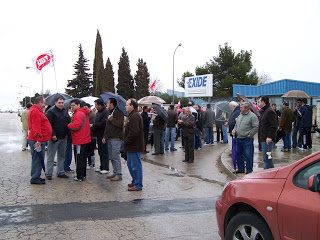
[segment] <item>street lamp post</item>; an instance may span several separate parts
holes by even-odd
[[[173,55],[173,90],[172,103],[174,106],[174,59],[177,48],[182,45],[180,42],[179,44],[176,48]]]
[[[42,98],[44,96],[43,87],[43,75],[42,71],[40,71],[42,79]],[[36,71],[36,68],[27,66],[26,69],[35,69]]]

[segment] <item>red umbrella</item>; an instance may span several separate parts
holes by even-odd
[[[241,94],[238,93],[236,94],[238,99],[239,99],[240,102],[241,100],[249,104],[250,110],[258,117],[260,117],[260,114],[258,110],[257,109],[257,105],[253,104],[248,98]]]

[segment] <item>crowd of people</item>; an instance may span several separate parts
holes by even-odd
[[[44,184],[46,180],[40,177],[43,169],[47,180],[52,180],[54,165],[56,165],[56,176],[60,178],[69,178],[68,173],[75,173],[70,167],[73,155],[76,163],[76,173],[73,180],[80,182],[86,180],[86,169],[92,169],[101,174],[108,174],[106,178],[112,181],[122,181],[122,166],[120,156],[126,159],[132,182],[128,184],[128,191],[139,191],[143,189],[142,174],[141,153],[149,153],[147,147],[149,142],[154,149],[152,155],[164,154],[164,151],[176,152],[175,142],[180,136],[185,155],[183,162],[190,163],[195,162],[194,151],[202,149],[202,138],[204,134],[204,145],[214,145],[214,124],[216,128],[216,142],[227,143],[231,136],[233,150],[236,154],[237,173],[251,173],[253,170],[254,136],[258,133],[259,148],[262,152],[265,170],[273,167],[272,149],[281,138],[284,144],[282,151],[287,152],[297,147],[302,150],[312,149],[311,131],[312,123],[312,106],[307,105],[306,99],[298,99],[296,107],[291,111],[288,103],[284,101],[282,112],[278,110],[275,104],[270,105],[269,98],[265,96],[260,98],[258,104],[260,108],[259,115],[252,112],[250,103],[242,101],[238,103],[232,100],[229,104],[230,111],[225,112],[217,108],[215,112],[209,103],[205,111],[198,105],[193,105],[190,101],[187,106],[177,108],[170,104],[166,117],[160,114],[155,109],[145,106],[141,109],[135,99],[129,99],[126,104],[126,110],[129,115],[125,117],[123,112],[118,108],[116,99],[110,97],[106,105],[101,99],[95,100],[92,110],[90,104],[81,102],[77,99],[71,100],[70,113],[65,107],[63,98],[57,98],[54,105],[43,111],[45,104],[45,99],[41,96],[36,98],[34,104],[28,103],[25,110],[21,116],[23,135],[23,143],[22,148],[24,152],[29,144],[32,158],[31,175],[31,184]],[[96,145],[100,159],[100,168],[96,167],[95,154]],[[111,161],[113,173],[110,173],[109,161]],[[45,152],[47,148],[47,155],[45,164]],[[54,160],[57,154],[56,163]]]

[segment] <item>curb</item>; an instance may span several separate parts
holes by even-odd
[[[230,148],[227,148],[221,155],[219,160],[220,164],[220,165],[224,171],[228,176],[232,181],[238,177],[233,173],[234,169],[233,166],[230,165],[230,163],[233,160],[230,158],[231,150]],[[231,161],[229,160],[231,159]]]

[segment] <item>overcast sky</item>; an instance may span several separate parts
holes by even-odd
[[[73,66],[78,58],[78,45],[82,44],[85,56],[89,61],[89,66],[92,71],[96,33],[98,28],[102,37],[104,64],[109,56],[116,76],[122,47],[126,49],[130,60],[131,74],[135,75],[138,58],[142,58],[147,64],[152,79],[160,79],[164,91],[168,88],[172,89],[172,63],[173,53],[180,41],[183,45],[178,48],[175,57],[175,78],[179,78],[187,70],[194,73],[195,67],[204,64],[218,54],[218,46],[227,42],[237,53],[241,50],[253,50],[252,62],[259,74],[266,73],[273,81],[285,78],[316,82],[320,82],[319,56],[320,52],[320,1],[316,0],[297,1],[293,0],[233,0],[217,1],[213,0],[183,1],[168,0],[156,1],[149,0],[125,1],[75,1],[71,0],[57,1],[6,1],[1,4],[0,17],[0,63],[1,83],[0,94],[1,98],[0,109],[17,109],[19,100],[25,95],[29,95],[29,89],[19,85],[30,87],[31,92],[41,92],[41,75],[30,69],[26,71],[26,66],[32,66],[32,58],[46,51],[52,49],[55,56],[56,74],[59,92],[64,92],[68,79],[72,79],[74,71]],[[43,69],[44,89],[49,89],[52,93],[56,92],[55,76],[53,68],[47,67]]]

